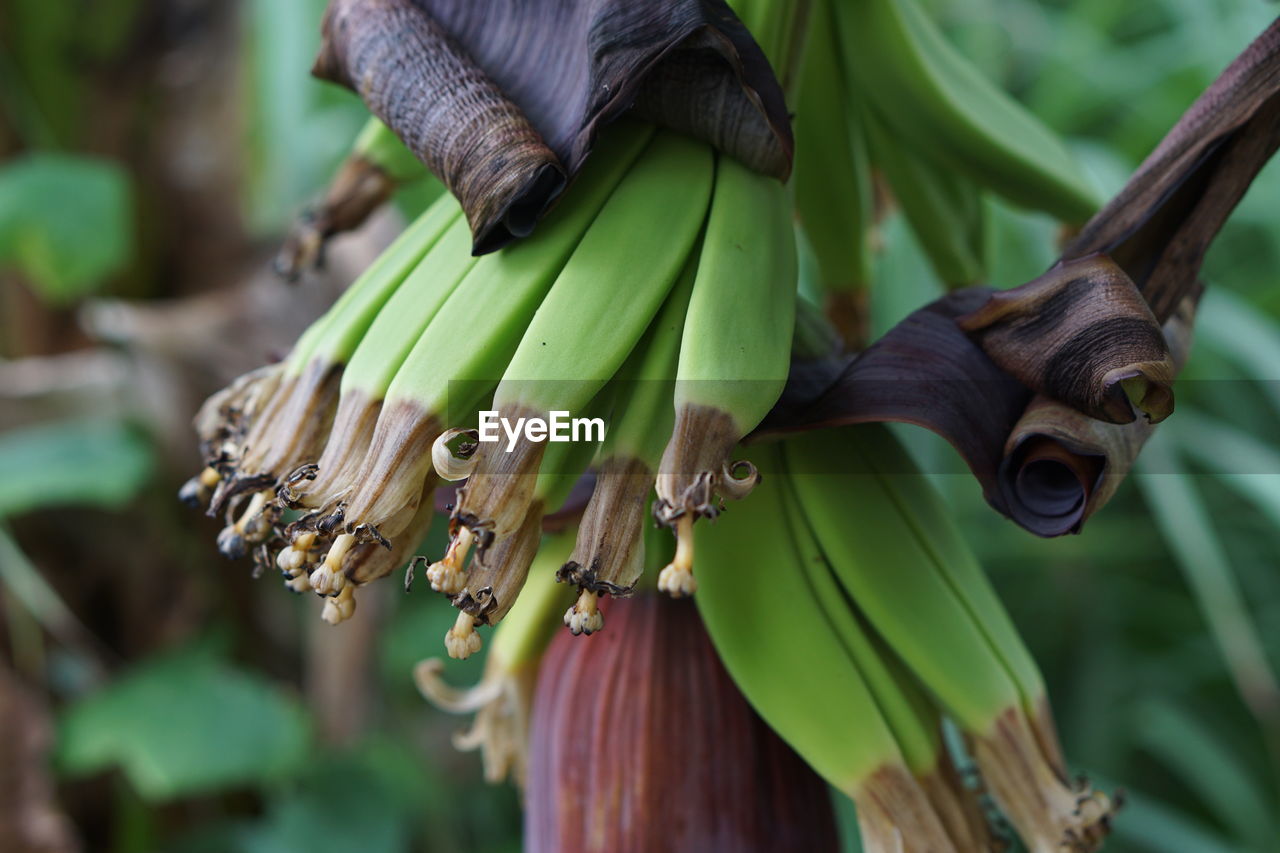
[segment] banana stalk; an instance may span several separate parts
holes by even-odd
[[[729,157],[718,158],[716,186],[681,342],[674,399],[676,423],[660,464],[654,514],[659,523],[676,531],[676,557],[659,575],[659,588],[673,596],[693,594],[694,523],[697,518],[715,518],[722,497],[740,498],[750,491],[757,477],[750,463],[731,463],[730,456],[741,438],[761,421],[779,397],[788,375],[794,322],[797,274],[794,235],[785,189],[775,181],[755,174]]]

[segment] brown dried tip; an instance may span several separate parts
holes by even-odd
[[[1174,365],[1159,324],[1129,277],[1106,256],[1094,256],[1074,261],[1061,262],[1041,277],[1011,290],[994,292],[984,306],[957,319],[958,325],[974,339],[995,363],[1028,387],[1063,402],[1092,417],[1112,423],[1129,423],[1135,419],[1135,406],[1154,424],[1172,413]]]
[[[572,633],[592,633],[603,628],[603,618],[598,609],[597,600],[601,595],[630,596],[644,568],[643,532],[654,475],[645,462],[632,458],[611,457],[603,462],[597,475],[595,489],[583,515],[570,559],[557,572],[557,581],[576,585],[581,592],[577,603],[566,613],[565,620]]]
[[[657,499],[653,506],[653,514],[658,524],[673,530],[677,540],[675,557],[658,575],[658,589],[674,597],[687,597],[697,590],[693,574],[694,556],[694,522],[700,518],[713,519],[724,509],[723,498],[741,499],[751,491],[759,480],[758,470],[747,461],[731,462],[731,455],[741,438],[737,423],[727,412],[710,406],[686,404],[678,409],[672,436],[665,449],[656,481]]]
[[[232,500],[245,493],[266,489],[272,490],[301,464],[315,459],[320,454],[332,423],[337,404],[342,368],[319,359],[312,361],[298,376],[284,377],[268,404],[250,427],[243,443],[243,451],[238,458],[230,462],[229,476],[224,476],[214,492],[209,511],[211,515],[220,514],[230,506]]]
[[[289,281],[296,281],[303,272],[323,268],[325,247],[329,239],[337,234],[354,230],[362,225],[371,214],[390,198],[397,185],[396,181],[381,168],[359,155],[353,155],[344,161],[321,201],[304,209],[292,225],[274,261],[275,272]]]
[[[475,253],[489,252],[528,233],[586,159],[600,129],[633,107],[640,116],[705,140],[757,170],[786,180],[794,147],[783,92],[764,55],[740,21],[721,0],[568,0],[556,3],[514,3],[484,0],[460,3],[443,0],[332,0],[325,18],[323,45],[313,73],[356,90],[370,107],[460,200],[472,227]]]
[[[542,506],[535,503],[520,527],[513,533],[504,537],[491,547],[478,551],[464,574],[465,587],[451,598],[454,606],[473,617],[476,624],[495,625],[510,611],[524,585],[541,539]]]
[[[840,849],[827,785],[750,709],[720,663],[692,604],[649,594],[604,602],[612,629],[583,642],[560,631],[543,658],[533,707],[525,817],[526,850],[530,853],[581,853],[605,850],[688,850],[702,853],[776,851],[832,852]]]
[[[1106,794],[1092,790],[1084,779],[1070,781],[1065,776],[1055,739],[1046,745],[1044,725],[1033,724],[1019,709],[1009,709],[997,719],[989,734],[971,737],[970,746],[984,781],[1001,810],[1008,818],[1031,853],[1088,853],[1100,849],[1110,830],[1112,815],[1116,806]]]
[[[919,781],[903,765],[888,765],[877,770],[862,781],[852,795],[855,804],[862,849],[868,853],[969,853],[973,848],[959,847],[954,841]]]
[[[480,443],[469,462],[473,469],[465,485],[458,490],[457,501],[452,518],[459,525],[468,528],[475,537],[477,550],[481,554],[492,545],[497,545],[521,528],[530,512],[539,469],[547,446],[546,441],[534,442],[521,439],[508,451],[504,442]],[[545,418],[546,414],[518,406],[499,408],[499,416],[514,424],[521,418]]]

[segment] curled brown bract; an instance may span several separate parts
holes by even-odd
[[[356,90],[371,108],[459,198],[473,228],[475,253],[487,252],[528,233],[586,159],[601,128],[628,110],[706,141],[761,172],[785,180],[790,171],[793,141],[782,90],[761,50],[723,0],[567,0],[555,3],[515,3],[485,0],[332,0],[325,18],[324,43],[313,73]]]
[[[1088,416],[1046,396],[1036,396],[1008,436],[998,476],[998,490],[1009,515],[1022,526],[1044,537],[1079,532],[1085,520],[1113,496],[1154,427],[1142,418],[1127,424],[1108,423]],[[1197,300],[1196,295],[1186,298],[1178,311],[1163,328],[1175,372],[1180,371],[1188,356]]]
[[[539,217],[565,186],[565,173],[558,160],[523,113],[430,15],[408,0],[333,0],[324,17],[322,48],[312,73],[352,88],[458,198],[469,220],[476,254],[496,249],[513,238],[528,235]]]
[[[1150,309],[1128,276],[1106,256],[1060,262],[1045,274],[1016,288],[994,292],[981,308],[958,318],[957,322],[997,365],[1030,389],[1063,402],[1092,417],[1112,423],[1129,423],[1135,419],[1135,406],[1154,424],[1168,416],[1173,410],[1173,364],[1161,330]]]

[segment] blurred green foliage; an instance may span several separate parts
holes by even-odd
[[[131,213],[128,181],[122,169],[111,163],[59,154],[37,153],[20,157],[0,167],[0,265],[18,267],[45,300],[55,305],[68,304],[84,296],[124,266],[130,250]]]
[[[134,787],[146,799],[158,802],[180,796],[279,779],[298,768],[311,742],[308,716],[269,681],[232,666],[208,643],[161,655],[117,676],[108,686],[70,706],[61,718],[54,760],[63,772],[75,775],[95,772],[119,764]]]
[[[31,427],[0,434],[0,469],[6,473],[0,480],[0,519],[38,508],[62,504],[97,505],[109,508],[120,507],[133,498],[145,483],[152,469],[152,448],[146,436],[134,428],[120,422],[82,419]]]

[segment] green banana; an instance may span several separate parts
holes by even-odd
[[[896,739],[860,669],[855,665],[798,562],[802,557],[786,521],[785,494],[780,478],[770,475],[757,488],[751,499],[724,516],[707,539],[699,556],[700,593],[694,599],[718,653],[740,689],[766,722],[831,784],[856,802],[864,849],[870,853],[885,851],[955,851],[937,814],[907,767]],[[779,471],[782,457],[775,446],[763,446],[757,453],[767,472]]]
[[[744,497],[756,479],[750,465],[730,465],[730,456],[740,439],[758,424],[779,397],[788,375],[794,322],[797,278],[795,241],[785,189],[777,182],[752,172],[731,158],[719,157],[716,172],[716,186],[682,336],[674,397],[676,425],[663,455],[656,484],[658,497],[654,512],[658,522],[676,531],[677,551],[671,563],[659,575],[659,589],[676,596],[690,595],[697,588],[693,576],[693,523],[697,517],[716,517],[718,499]]]
[[[905,458],[876,459],[893,439],[885,427],[876,425],[811,433],[783,445],[788,473],[803,514],[840,582],[872,626],[972,739],[976,760],[991,793],[1033,853],[1095,850],[1108,830],[1110,804],[1105,795],[1071,785],[1059,763],[1059,750],[1042,745],[1043,733],[1030,723],[1023,694],[1007,661],[1019,655],[1002,644],[1021,645],[1015,636],[997,635],[998,649],[979,616],[955,587],[959,575],[943,567],[949,556],[923,539],[924,530],[888,483],[907,475],[879,473],[875,464],[908,464]]]
[[[814,0],[801,68],[794,128],[796,148],[793,182],[797,217],[817,260],[819,280],[830,303],[833,317],[850,317],[840,330],[854,349],[864,342],[865,330],[856,331],[858,306],[864,305],[872,273],[869,237],[873,220],[871,167],[864,130],[852,115],[850,93],[836,43],[834,13],[828,0]]]
[[[397,185],[427,175],[426,166],[403,143],[398,136],[377,117],[371,116],[359,132],[353,145],[351,156],[373,165]]]
[[[291,228],[275,261],[276,271],[288,279],[296,279],[304,269],[322,266],[326,242],[336,234],[356,229],[379,207],[387,201],[397,187],[428,175],[426,168],[389,128],[375,117],[370,117],[356,138],[349,153],[332,179],[323,199],[305,209]],[[444,190],[435,180],[428,185],[435,194],[425,197],[430,200]]]
[[[906,764],[919,783],[957,848],[966,851],[999,850],[977,798],[958,784],[942,734],[940,712],[914,679],[877,637],[839,583],[807,520],[802,515],[789,478],[783,477],[785,514],[797,546],[797,560],[805,573],[816,601],[864,678],[899,745]]]
[[[579,176],[574,192],[543,222],[538,240],[522,242],[479,259],[434,315],[392,379],[358,471],[349,479],[355,488],[324,523],[343,530],[334,543],[348,549],[355,538],[387,539],[414,512],[423,483],[431,473],[433,444],[457,413],[472,412],[508,362],[531,316],[581,238],[647,142],[651,131],[645,126],[621,122],[603,136],[592,159]]]
[[[470,730],[454,737],[454,745],[463,750],[481,749],[486,781],[497,782],[509,777],[522,787],[524,782],[531,706],[540,660],[555,631],[555,617],[568,601],[567,590],[555,582],[555,569],[568,553],[574,538],[572,529],[544,537],[530,570],[529,579],[513,609],[493,633],[481,681],[466,691],[447,686],[442,679],[443,663],[439,658],[422,661],[415,669],[414,678],[422,695],[439,709],[457,714],[475,713]]]
[[[872,162],[881,172],[939,279],[951,289],[984,281],[987,275],[990,238],[989,214],[978,185],[971,179],[918,154],[901,140],[893,137],[879,117],[869,110],[863,110],[863,123],[867,128]]]
[[[915,0],[864,0],[835,4],[842,51],[855,97],[864,97],[888,124],[896,138],[1019,205],[1047,212],[1068,223],[1082,223],[1096,211],[1100,201],[1069,152],[1055,134],[1008,95],[992,84],[946,40]]]
[[[501,421],[518,424],[521,418],[547,419],[553,411],[577,412],[612,378],[644,332],[679,275],[702,228],[711,191],[713,158],[710,147],[668,131],[660,131],[609,199],[556,280],[527,329],[495,393],[492,407]],[[454,519],[476,537],[481,550],[515,531],[528,511],[535,472],[547,443],[525,438],[506,448],[501,442],[481,443],[476,453],[474,472],[460,491]],[[583,346],[583,335],[596,335],[589,346]]]
[[[580,523],[575,550],[559,571],[558,580],[578,586],[579,596],[563,617],[572,634],[589,634],[604,628],[603,615],[597,607],[600,594],[630,595],[643,570],[645,558],[643,533],[656,471],[674,420],[670,403],[684,322],[696,272],[696,261],[692,256],[651,325],[615,377],[616,390],[615,415],[599,453],[595,486]]]

